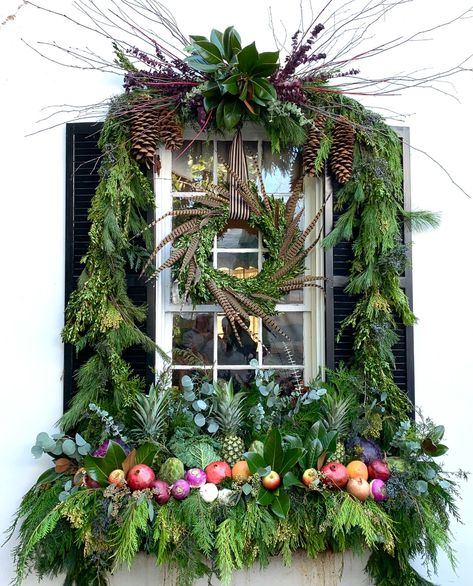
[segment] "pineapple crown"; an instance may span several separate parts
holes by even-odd
[[[215,385],[215,389],[213,405],[213,413],[215,421],[217,422],[221,431],[225,435],[232,434],[236,434],[241,427],[245,415],[244,408],[244,404],[247,397],[245,393],[240,392],[235,394],[232,380],[226,382],[220,382]]]

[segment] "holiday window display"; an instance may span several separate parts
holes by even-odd
[[[32,454],[51,456],[53,464],[24,497],[18,512],[17,585],[31,569],[41,577],[64,573],[66,584],[107,585],[108,575],[123,563],[130,565],[139,550],[155,556],[158,564],[176,564],[181,584],[214,573],[228,585],[233,571],[256,563],[267,565],[271,556],[281,555],[288,564],[294,551],[304,549],[311,558],[323,551],[372,551],[366,569],[377,585],[429,584],[409,563],[418,554],[435,567],[439,547],[454,561],[449,536],[449,514],[457,515],[455,478],[437,462],[447,449],[442,440],[445,429],[420,416],[410,420],[411,404],[394,382],[392,353],[397,317],[407,326],[416,321],[399,281],[406,264],[406,248],[401,240],[404,223],[435,224],[435,216],[426,212],[407,213],[403,208],[401,145],[397,133],[343,90],[342,80],[358,71],[343,71],[321,50],[324,26],[314,22],[308,30],[296,32],[283,62],[277,52],[258,52],[255,42],[245,46],[234,27],[187,39],[173,28],[188,56],[180,59],[153,39],[153,54],[115,41],[115,61],[124,71],[124,93],[112,100],[101,134],[101,178],[90,212],[92,227],[82,277],[67,306],[63,339],[80,350],[88,346],[92,356],[78,371],[78,390],[55,435],[39,433]],[[304,176],[318,177],[328,173],[335,188],[339,219],[322,244],[327,247],[351,239],[354,253],[347,290],[359,297],[353,312],[341,326],[354,328],[354,361],[307,384],[284,389],[274,373],[251,362],[255,380],[237,393],[231,381],[213,382],[182,377],[179,388],[171,386],[168,368],[148,391],[123,358],[123,350],[136,343],[154,351],[154,343],[138,328],[146,309],[134,306],[127,294],[125,274],[127,263],[142,267],[144,278],[155,278],[170,268],[184,300],[220,305],[237,340],[253,315],[284,336],[274,318],[276,305],[290,289],[324,285],[320,276],[306,275],[304,262],[321,238],[318,223],[323,209],[301,229],[299,209]],[[190,206],[168,213],[180,222],[154,246],[145,217],[155,198],[145,168],[160,172],[157,148],[182,149],[184,128],[190,125],[197,133],[231,133],[234,140],[224,182],[204,187],[205,194],[190,198]],[[264,127],[275,153],[286,147],[299,150],[292,171],[292,191],[286,202],[267,194],[260,171],[256,182],[249,181],[239,128],[247,121]],[[241,280],[213,267],[208,260],[214,240],[233,217],[260,231],[268,255],[259,274]],[[158,251],[172,242],[171,255],[157,267],[152,266]]]

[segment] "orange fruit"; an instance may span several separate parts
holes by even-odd
[[[239,483],[243,483],[247,481],[251,474],[248,465],[248,463],[244,460],[235,463],[232,469],[232,478],[235,482]]]
[[[346,466],[348,473],[350,479],[362,478],[366,481],[368,478],[368,469],[366,465],[362,461],[358,460],[353,460]]]

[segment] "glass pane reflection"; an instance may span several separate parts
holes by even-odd
[[[281,365],[288,364],[289,360],[288,353],[289,352],[295,364],[303,365],[303,312],[292,312],[277,316],[274,318],[281,329],[289,338],[286,338],[277,332],[270,330],[265,326],[263,328],[263,342],[265,349],[265,354],[263,357],[263,364],[268,365]]]
[[[250,227],[247,222],[239,221],[233,221],[228,224],[228,226],[224,232],[218,236],[217,243],[217,248],[258,248],[258,231]]]
[[[213,181],[213,143],[206,143],[202,141],[194,141],[187,151],[184,150],[189,146],[190,141],[184,141],[182,148],[172,152],[172,187],[174,192],[184,192],[199,191],[203,189],[203,184]]]
[[[258,253],[254,252],[247,253],[217,253],[217,268],[229,274],[238,278],[249,278],[258,274]]]
[[[291,189],[291,178],[297,179],[301,174],[299,150],[295,149],[285,149],[280,153],[273,153],[269,142],[263,142],[262,147],[263,154],[262,159],[262,173],[266,191],[270,193],[290,193]]]
[[[173,363],[183,365],[212,365],[214,362],[213,314],[209,313],[184,313],[173,315]]]
[[[247,365],[253,358],[257,358],[257,345],[256,341],[258,336],[258,319],[252,316],[249,318],[248,328],[251,332],[251,336],[236,323],[236,328],[240,339],[238,339],[227,317],[218,314],[217,319],[218,342],[217,351],[217,360],[219,365]]]
[[[227,381],[232,380],[234,391],[238,391],[243,390],[249,386],[254,378],[254,370],[230,370],[218,369],[217,376],[219,380]]]

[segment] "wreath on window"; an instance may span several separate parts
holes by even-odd
[[[320,240],[322,229],[314,234],[325,204],[303,231],[299,228],[305,210],[298,205],[301,195],[302,180],[296,180],[287,202],[266,193],[261,172],[257,169],[259,192],[255,185],[241,178],[247,175],[240,132],[233,141],[241,152],[242,172],[238,173],[226,164],[230,179],[229,189],[222,186],[209,185],[205,194],[187,198],[191,206],[168,212],[156,220],[155,224],[170,216],[182,221],[156,245],[144,270],[149,267],[159,251],[169,243],[173,243],[173,249],[168,258],[158,266],[149,278],[155,278],[163,271],[172,267],[184,303],[189,298],[193,304],[219,304],[227,317],[239,342],[239,330],[243,329],[251,336],[248,326],[250,315],[259,317],[267,327],[285,335],[273,317],[276,305],[287,292],[309,286],[318,288],[323,277],[304,275],[306,258]],[[230,219],[246,219],[250,227],[260,231],[266,254],[261,270],[257,275],[246,278],[240,278],[213,267],[209,260],[211,256],[215,237],[224,231]],[[311,237],[311,244],[305,245]]]

